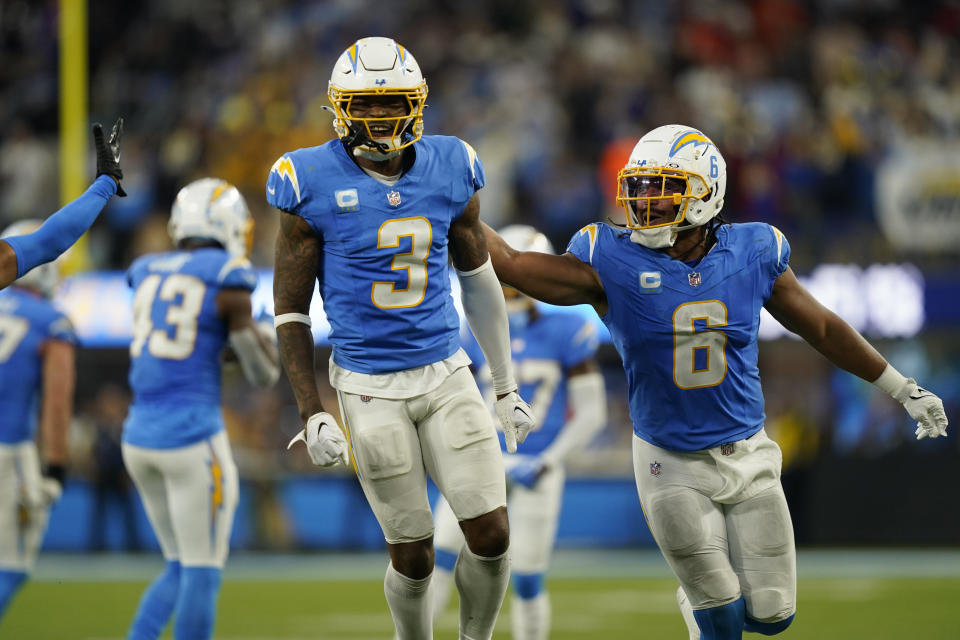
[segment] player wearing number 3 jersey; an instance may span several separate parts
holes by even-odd
[[[518,395],[512,370],[504,298],[490,262],[479,214],[477,191],[485,184],[482,164],[470,145],[454,137],[422,135],[422,113],[428,89],[415,59],[404,47],[387,38],[363,38],[346,50],[334,67],[329,86],[337,138],[321,146],[296,150],[277,159],[267,179],[267,202],[283,212],[276,248],[274,290],[277,331],[283,362],[306,427],[294,440],[304,440],[313,463],[324,466],[348,462],[348,440],[357,477],[385,535],[391,560],[383,585],[398,636],[405,640],[433,637],[427,588],[433,568],[433,520],[427,496],[426,474],[431,475],[461,524],[467,542],[454,570],[461,595],[461,638],[490,639],[508,580],[508,528],[503,464],[495,430],[459,344],[459,320],[451,294],[448,263],[451,258],[459,276],[465,313],[491,368],[497,413],[513,451],[533,425],[532,412]],[[319,401],[308,312],[316,279],[331,328],[330,381],[337,390],[344,434]]]
[[[817,302],[799,283],[788,265],[790,245],[781,233],[767,223],[729,224],[719,218],[726,184],[726,166],[714,143],[701,132],[678,124],[656,128],[641,138],[618,177],[618,201],[627,211],[626,229],[603,224],[590,224],[573,237],[564,256],[514,251],[491,230],[486,228],[492,259],[500,280],[535,298],[557,304],[591,303],[609,329],[627,374],[630,414],[634,429],[633,453],[636,481],[643,510],[656,541],[680,582],[678,597],[692,639],[735,640],[746,630],[771,636],[786,629],[794,618],[796,601],[795,551],[790,519],[780,482],[781,450],[764,432],[764,408],[757,363],[757,335],[762,307],[841,368],[872,382],[901,402],[917,424],[917,438],[945,436],[947,421],[940,399],[897,372],[849,325]]]
[[[165,570],[145,591],[127,637],[131,640],[157,639],[175,610],[173,638],[205,639],[212,636],[221,571],[227,556],[238,491],[238,478],[221,415],[221,354],[228,344],[249,382],[261,387],[271,386],[279,376],[279,363],[272,327],[261,328],[252,319],[250,294],[256,285],[256,275],[245,256],[252,240],[252,221],[243,198],[236,188],[220,179],[204,178],[182,188],[174,205],[169,230],[177,251],[143,256],[132,264],[126,277],[134,291],[130,378],[133,400],[123,431],[123,459],[139,493],[166,560]]]

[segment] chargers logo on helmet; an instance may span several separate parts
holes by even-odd
[[[695,130],[691,130],[677,138],[674,142],[669,152],[669,157],[673,157],[679,150],[688,145],[692,144],[696,147],[702,145],[714,145],[712,141],[699,131]]]

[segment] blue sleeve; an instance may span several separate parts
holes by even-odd
[[[17,274],[18,278],[37,266],[54,260],[70,247],[88,230],[111,197],[116,193],[117,185],[111,176],[102,175],[95,180],[85,193],[53,214],[34,232],[20,236],[15,236],[4,238],[13,249],[17,259]]]
[[[770,274],[772,279],[776,279],[786,270],[789,265],[790,251],[791,251],[789,243],[784,235],[777,228],[772,225],[766,225],[771,234],[771,240],[770,249],[767,253],[767,262]]]
[[[301,184],[292,155],[288,154],[279,158],[272,167],[268,175],[266,186],[266,198],[269,205],[278,209],[291,213],[297,213],[302,201]]]
[[[588,319],[577,316],[570,326],[569,340],[566,344],[562,356],[562,363],[565,369],[569,369],[586,361],[593,358],[599,346],[599,337],[596,327],[593,322]]]
[[[218,275],[218,283],[221,288],[237,288],[252,291],[256,288],[258,277],[250,262],[245,258],[239,257],[228,260],[221,269]]]
[[[49,325],[47,329],[47,334],[50,339],[58,340],[74,344],[78,341],[73,324],[67,316],[61,313],[57,313],[53,320]]]
[[[567,246],[566,251],[572,254],[585,263],[593,265],[593,259],[597,238],[600,230],[599,226],[595,223],[586,226],[581,229],[572,237]]]
[[[479,189],[483,188],[485,184],[485,174],[482,163],[473,147],[466,142],[457,138],[450,138],[450,140],[459,147],[459,157],[464,160],[462,174],[457,175],[453,196],[456,203],[462,202],[464,207]],[[453,158],[457,156],[447,156]],[[454,169],[459,172],[459,168]]]

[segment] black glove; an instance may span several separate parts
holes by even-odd
[[[109,139],[105,143],[102,126],[98,123],[94,123],[92,131],[94,138],[97,160],[97,176],[108,175],[114,178],[117,182],[117,195],[123,198],[127,195],[120,184],[123,177],[123,173],[119,165],[120,153],[120,141],[123,131],[123,118],[119,117],[113,126]]]

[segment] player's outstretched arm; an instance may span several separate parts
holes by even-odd
[[[908,413],[918,422],[917,439],[946,435],[947,420],[941,400],[935,395],[917,386],[915,381],[900,374],[852,327],[834,313],[819,303],[798,281],[789,266],[775,281],[772,293],[765,306],[772,316],[789,330],[799,335],[835,365],[873,383],[903,404]]]
[[[222,289],[217,295],[216,302],[219,315],[226,320],[228,327],[228,339],[231,347],[236,355],[245,377],[253,385],[262,388],[268,388],[275,384],[280,375],[280,367],[278,349],[275,343],[275,332],[273,327],[264,327],[254,322],[252,315],[252,305],[249,291],[238,288]]]
[[[494,268],[501,281],[536,299],[552,304],[563,305],[590,304],[603,316],[607,309],[606,297],[600,278],[594,269],[571,254],[553,255],[536,252],[521,252],[510,247],[492,228],[481,222]]]
[[[120,184],[123,174],[119,166],[120,148],[124,119],[119,118],[113,127],[110,138],[105,141],[101,125],[95,124],[93,129],[97,158],[97,178],[85,193],[52,215],[34,232],[20,236],[13,236],[0,240],[0,288],[5,287],[35,267],[54,260],[69,248],[88,230],[111,197],[115,194],[126,196]]]

